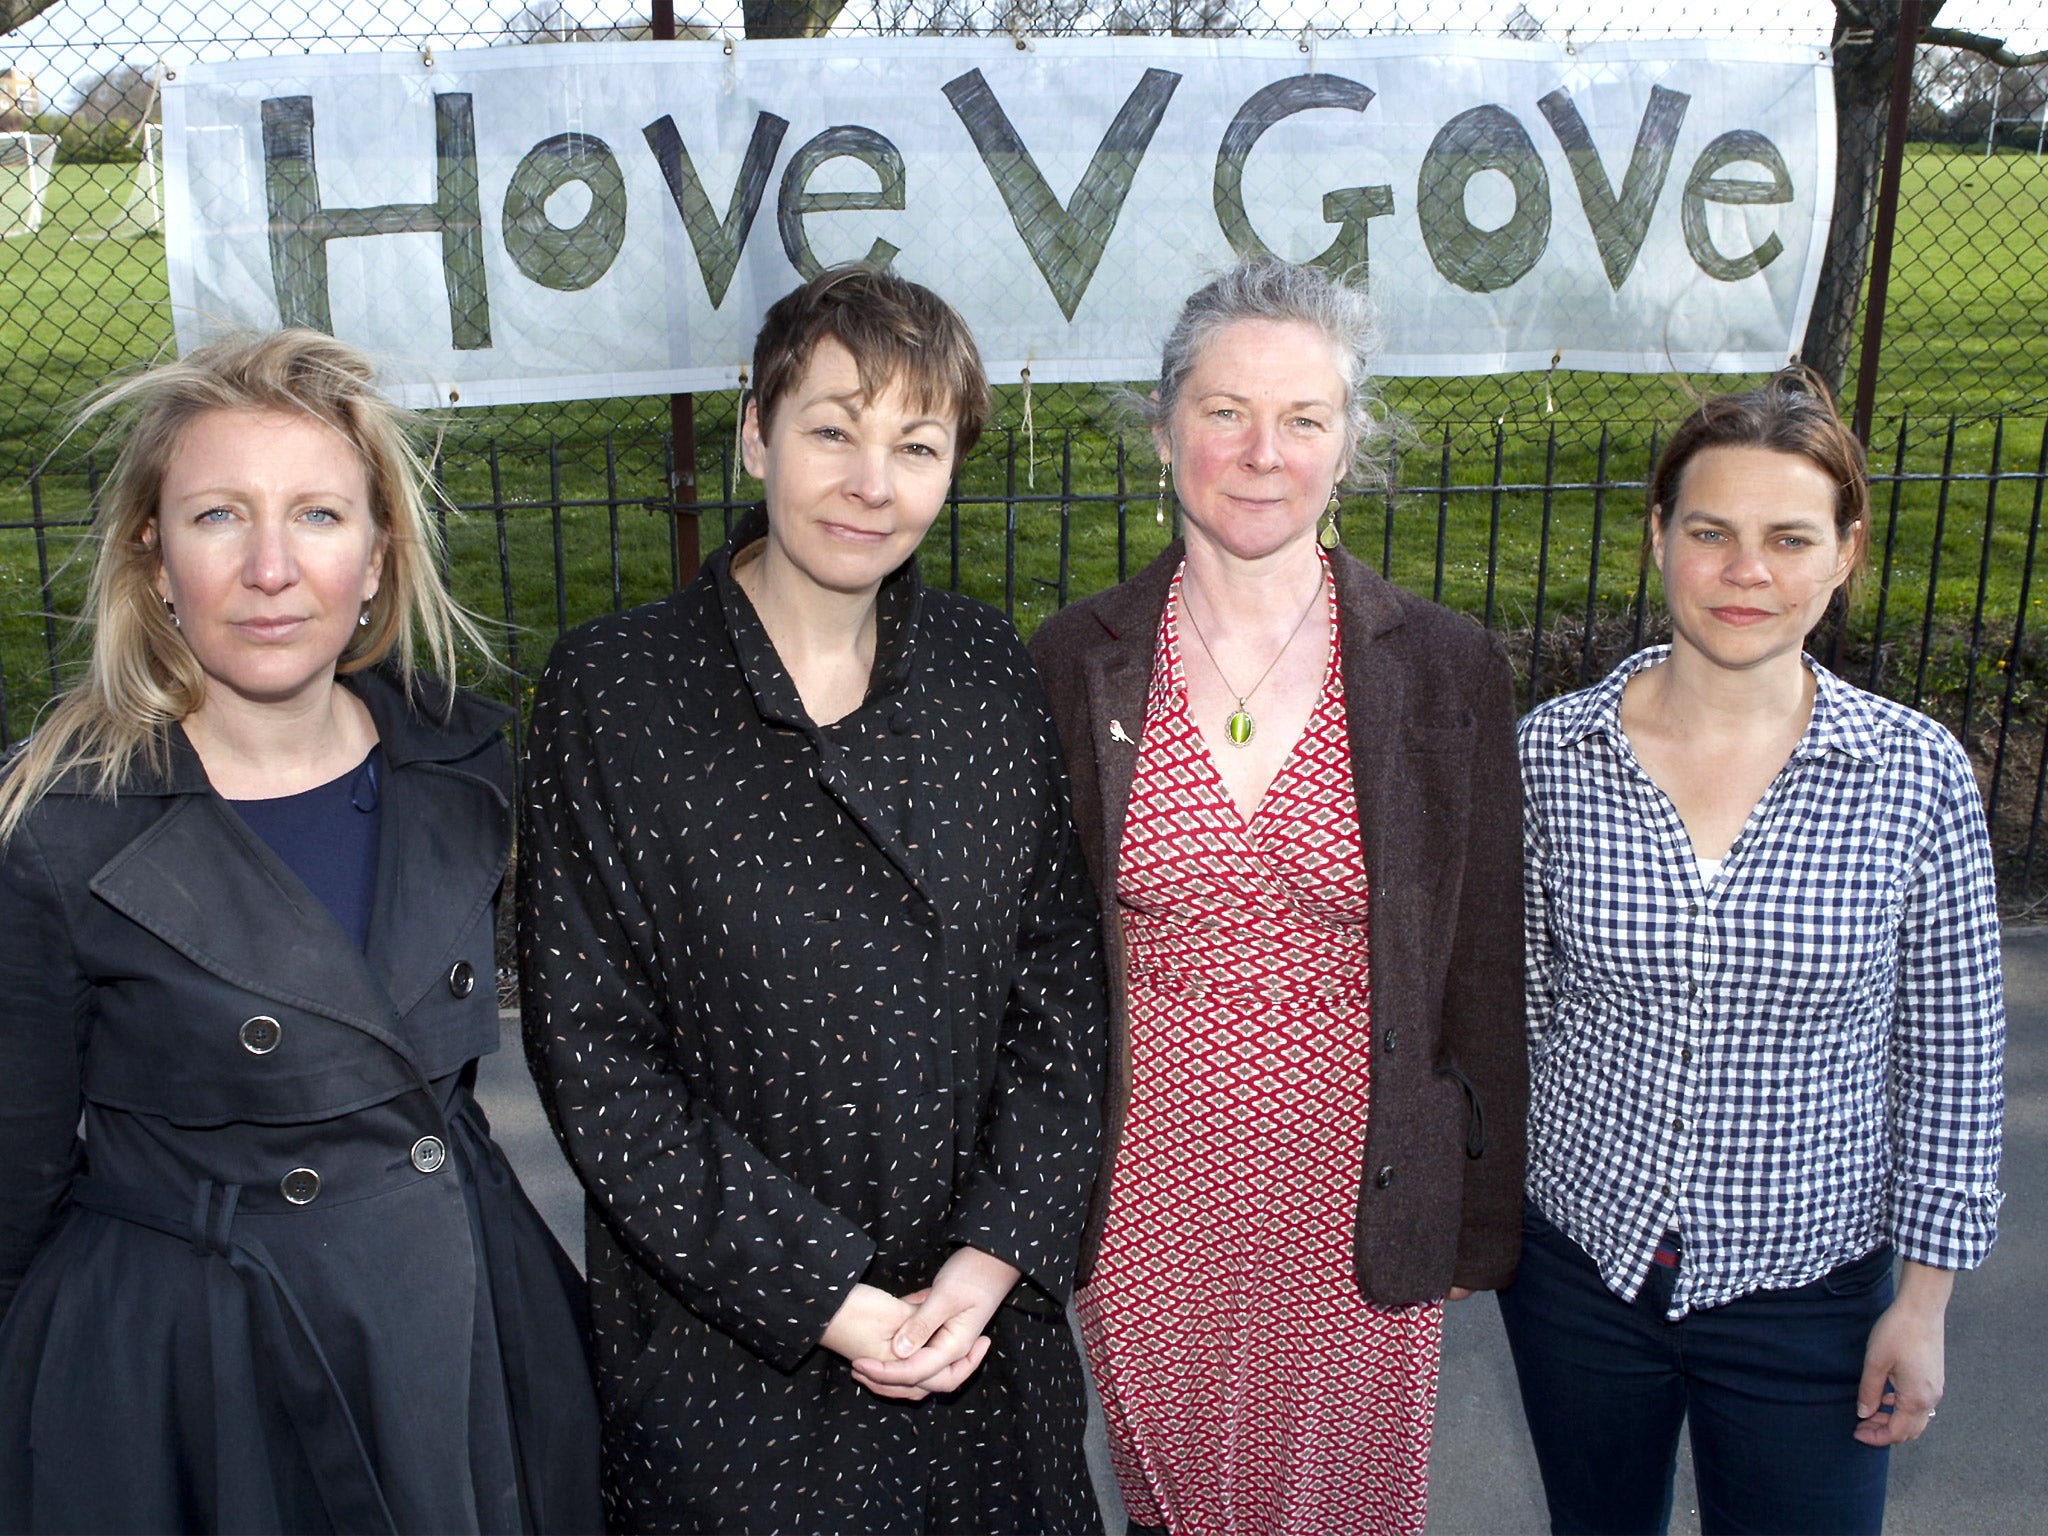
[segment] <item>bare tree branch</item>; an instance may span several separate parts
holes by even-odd
[[[158,90],[154,69],[144,69],[128,63],[121,63],[92,77],[81,91],[72,115],[83,127],[96,128],[105,123],[118,120],[133,128],[142,122],[161,119]]]
[[[2027,68],[2048,62],[2048,49],[2022,55],[2012,53],[2004,40],[1954,28],[1928,26],[1921,29],[1921,45],[1948,47],[1972,52],[2006,68]]]

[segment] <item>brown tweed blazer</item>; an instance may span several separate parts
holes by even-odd
[[[1386,1306],[1441,1298],[1452,1285],[1497,1289],[1512,1280],[1519,1254],[1527,1078],[1524,1030],[1520,800],[1511,673],[1499,642],[1467,619],[1398,589],[1341,550],[1333,553],[1349,738],[1364,856],[1371,888],[1373,1055],[1369,1124],[1354,1232],[1355,1277],[1363,1296]],[[1093,1265],[1131,1085],[1116,865],[1159,625],[1183,547],[1177,541],[1135,578],[1049,618],[1031,641],[1068,763],[1082,848],[1102,899],[1105,950],[1111,959],[1114,1027],[1107,1146],[1082,1259],[1083,1282]]]

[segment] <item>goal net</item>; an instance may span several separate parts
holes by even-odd
[[[19,130],[0,130],[0,238],[33,233],[42,223],[54,171],[57,143],[56,137]]]

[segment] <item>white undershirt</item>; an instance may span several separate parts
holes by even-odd
[[[1696,855],[1695,860],[1703,887],[1710,887],[1719,875],[1724,862],[1723,858],[1710,859]]]

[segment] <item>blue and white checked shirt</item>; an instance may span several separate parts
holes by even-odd
[[[1520,724],[1525,820],[1527,995],[1532,1075],[1528,1192],[1547,1217],[1591,1254],[1611,1290],[1633,1301],[1664,1231],[1681,1232],[1685,1250],[1668,1314],[1673,1318],[1762,1289],[1804,1285],[1889,1238],[1905,1258],[1952,1270],[1978,1265],[1996,1238],[2004,1025],[1995,886],[1981,802],[1967,758],[1949,732],[1919,713],[1851,687],[1817,665],[1812,722],[1737,838],[1716,881],[1704,888],[1681,817],[1640,766],[1618,722],[1625,680],[1669,654],[1662,646],[1630,657],[1600,685],[1543,704]]]

